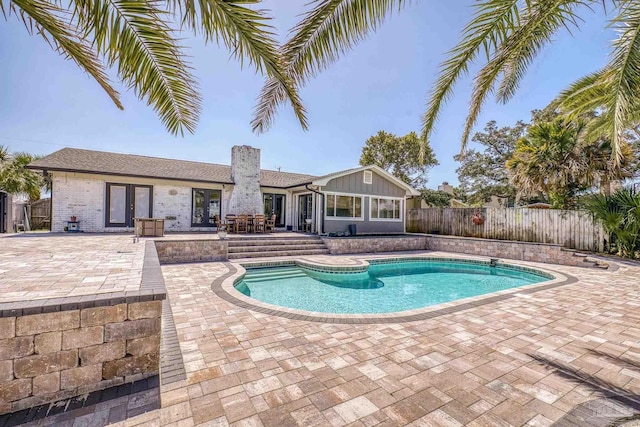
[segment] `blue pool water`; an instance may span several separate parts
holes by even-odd
[[[409,310],[549,280],[546,276],[513,269],[483,265],[442,261],[423,261],[382,264],[372,264],[367,272],[346,274],[324,273],[296,267],[279,267],[248,270],[243,280],[236,285],[236,289],[246,295],[264,302],[279,306],[310,311],[332,313],[385,313]]]

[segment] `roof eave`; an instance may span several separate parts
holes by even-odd
[[[94,171],[78,169],[64,168],[48,167],[27,165],[27,169],[59,172],[80,173],[94,175],[101,175],[125,177],[168,180],[175,181],[193,182],[219,184],[232,185],[235,183],[229,181],[202,180],[189,178],[181,178],[161,176],[142,175],[134,174],[112,172]]]

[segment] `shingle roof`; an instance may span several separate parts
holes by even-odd
[[[113,175],[157,178],[190,181],[224,183],[232,184],[231,166],[216,164],[116,153],[105,152],[72,148],[64,148],[29,164],[30,169],[95,173]],[[260,186],[280,188],[285,188],[300,185],[311,182],[315,177],[311,175],[291,173],[268,170],[261,170]]]

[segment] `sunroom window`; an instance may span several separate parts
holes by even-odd
[[[371,198],[371,219],[390,220],[397,220],[401,219],[401,200],[399,199],[375,198]]]
[[[327,217],[348,218],[362,218],[362,197],[358,196],[352,196],[329,194],[327,196],[327,204],[326,215]]]

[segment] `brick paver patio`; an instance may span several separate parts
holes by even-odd
[[[144,250],[144,244],[135,244],[130,236],[121,235],[59,234],[38,233],[32,234],[5,235],[0,238],[0,303],[16,301],[26,301],[136,290],[140,287]]]
[[[615,272],[556,266],[552,268],[579,278],[576,283],[424,321],[397,324],[341,325],[290,320],[241,309],[217,297],[210,291],[211,281],[228,270],[224,263],[162,266],[188,378],[162,388],[162,407],[155,422],[182,425],[304,425],[333,426],[352,425],[489,426],[552,425],[578,405],[613,390],[631,395],[640,393],[640,269],[625,265]],[[571,380],[572,370],[586,378]],[[124,424],[136,424],[134,418]]]
[[[640,393],[640,267],[625,265],[614,271],[525,263],[576,277],[577,282],[417,322],[374,324],[331,324],[288,319],[240,308],[216,296],[210,288],[213,281],[230,270],[227,263],[199,263],[162,266],[186,376],[161,386],[161,408],[113,425],[244,426],[461,426],[519,426],[578,425],[580,404],[605,397],[617,402],[621,396],[633,402]],[[611,414],[593,409],[583,425],[594,425]],[[429,252],[424,255],[456,256],[452,254]]]

